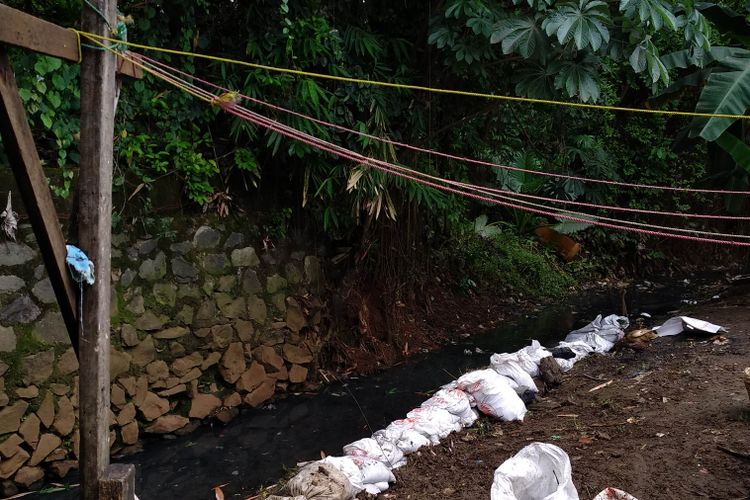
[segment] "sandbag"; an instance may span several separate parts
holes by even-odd
[[[603,318],[600,313],[592,322],[580,329],[572,331],[565,337],[565,342],[571,342],[579,340],[585,340],[586,335],[593,333],[603,338],[612,344],[614,344],[624,336],[624,331],[629,325],[629,320],[626,316],[610,315]]]
[[[402,451],[398,448],[396,444],[386,441],[380,442],[372,438],[364,438],[343,446],[343,453],[348,456],[355,456],[371,458],[383,462],[390,469],[394,469],[402,466],[406,464],[406,460]]]
[[[561,448],[550,444],[537,442],[526,446],[514,456],[507,460],[495,471],[493,483],[491,489],[491,500],[578,500],[579,496],[572,480],[572,472],[569,457]]]
[[[357,492],[345,474],[332,465],[318,462],[313,462],[301,468],[299,472],[287,483],[286,487],[292,497],[301,496],[308,500],[350,500],[354,498]]]
[[[616,488],[609,487],[599,493],[593,500],[637,500],[635,497],[621,490]]]
[[[456,386],[471,396],[477,407],[483,413],[504,420],[523,420],[526,412],[526,407],[514,389],[511,380],[491,369],[478,370],[465,374],[455,381]]]
[[[517,359],[513,359],[509,357],[499,359],[501,355],[493,355],[491,359],[491,367],[499,374],[509,378],[516,383],[515,391],[520,395],[528,391],[536,393],[538,390],[533,379]],[[534,366],[538,371],[538,367]]]
[[[362,474],[362,481],[366,492],[373,494],[377,494],[388,489],[388,482],[395,482],[395,477],[383,462],[369,458],[363,457],[350,457],[352,461],[356,464]]]
[[[431,441],[426,437],[420,433],[414,430],[412,421],[408,420],[399,420],[392,423],[388,428],[381,430],[375,432],[372,437],[380,443],[388,442],[394,444],[405,454],[413,453],[422,447],[431,445]]]
[[[430,398],[421,404],[422,408],[431,406],[443,409],[447,411],[458,418],[459,423],[464,427],[469,427],[477,420],[477,413],[472,409],[470,398],[465,392],[459,389],[440,389]]]
[[[355,495],[364,489],[363,478],[362,473],[359,468],[354,462],[351,457],[345,456],[343,457],[329,456],[317,462],[319,463],[327,464],[334,467],[346,476],[355,491]]]
[[[570,349],[575,353],[575,357],[568,359],[563,359],[557,358],[557,361],[562,371],[565,372],[569,371],[577,362],[586,357],[594,351],[594,347],[583,341],[565,342],[563,341],[558,344],[559,347],[566,347]]]
[[[436,407],[422,407],[411,410],[407,415],[407,419],[413,420],[413,429],[428,438],[432,444],[436,444],[453,432],[461,430],[462,426],[459,422],[459,418],[453,415],[447,411]]]

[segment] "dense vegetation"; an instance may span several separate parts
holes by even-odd
[[[241,59],[274,66],[366,79],[502,94],[628,106],[744,114],[750,104],[750,9],[741,2],[699,3],[688,0],[527,0],[345,1],[121,0],[120,10],[134,19],[127,38],[142,43]],[[231,117],[147,75],[143,81],[124,81],[117,114],[115,191],[118,202],[115,219],[150,223],[155,208],[175,200],[187,202],[187,210],[212,210],[232,215],[243,209],[267,214],[257,221],[265,236],[319,239],[354,247],[353,260],[398,281],[415,261],[429,265],[427,248],[458,248],[465,284],[511,276],[520,266],[489,265],[487,259],[529,263],[528,270],[545,266],[533,256],[541,251],[526,241],[535,226],[556,221],[468,201],[343,161]],[[639,115],[442,95],[294,76],[190,58],[156,55],[183,70],[263,100],[354,129],[442,151],[540,170],[640,183],[747,188],[750,184],[750,133],[747,121]],[[295,118],[278,117],[293,126],[377,158],[396,161],[444,177],[571,200],[676,210],[746,210],[742,199],[669,195],[493,170],[395,148]],[[61,169],[52,186],[57,196],[70,196],[77,160],[78,66],[18,51],[13,54],[25,102],[47,163]],[[9,4],[66,26],[76,26],[83,5],[77,0],[7,0]],[[651,248],[636,236],[591,228],[578,236],[612,256],[625,249]],[[491,253],[486,245],[465,243],[481,214],[501,229],[489,236],[500,249]],[[556,291],[566,277],[538,289]]]

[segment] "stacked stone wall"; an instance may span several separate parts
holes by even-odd
[[[304,388],[315,368],[320,346],[323,302],[319,294],[323,284],[319,258],[301,251],[274,249],[257,251],[258,242],[249,241],[249,233],[228,229],[220,224],[204,224],[169,237],[153,237],[124,232],[113,235],[112,262],[111,401],[110,442],[113,453],[135,450],[145,434],[188,433],[208,418],[227,422],[237,415],[241,407],[263,406],[278,393]],[[0,479],[4,495],[64,476],[77,465],[79,439],[78,422],[78,365],[30,227],[21,227],[18,242],[0,242]]]

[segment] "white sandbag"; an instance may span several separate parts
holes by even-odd
[[[563,372],[569,371],[574,365],[576,363],[595,351],[593,347],[587,343],[583,341],[565,342],[563,341],[558,344],[558,347],[566,347],[571,349],[575,353],[575,358],[567,359],[555,358]]]
[[[591,323],[580,329],[572,331],[566,336],[565,341],[570,342],[580,340],[584,340],[587,334],[593,333],[601,337],[614,344],[624,336],[624,329],[629,326],[629,321],[627,317],[623,316],[611,315],[604,317],[598,315]]]
[[[453,432],[461,430],[462,426],[459,422],[459,418],[453,415],[447,411],[436,407],[421,407],[411,410],[407,415],[407,419],[413,420],[414,430],[422,434],[430,440],[432,444],[436,444]]]
[[[616,488],[609,487],[599,493],[593,500],[637,500],[635,497],[621,490]]]
[[[371,458],[385,463],[391,470],[405,465],[406,463],[403,453],[395,444],[387,441],[379,442],[372,438],[364,438],[343,446],[343,453],[348,456],[355,456]]]
[[[395,477],[383,462],[369,458],[363,457],[350,457],[352,461],[356,464],[362,474],[362,481],[367,492],[376,494],[386,490],[389,482],[395,482]]]
[[[464,427],[468,427],[474,424],[477,417],[476,412],[472,409],[469,397],[463,390],[457,389],[441,389],[435,393],[432,397],[422,403],[421,407],[426,407],[431,406],[440,408],[445,410],[457,417],[460,424]]]
[[[516,392],[520,395],[528,391],[537,392],[538,390],[533,379],[517,359],[505,358],[500,359],[500,355],[493,355],[491,358],[491,367],[499,374],[509,378],[516,383]]]
[[[537,442],[526,446],[514,456],[507,460],[495,471],[493,483],[491,489],[491,500],[578,500],[579,496],[572,480],[572,472],[569,457],[561,448],[550,444]]]
[[[388,442],[394,444],[405,454],[413,453],[422,447],[431,445],[431,441],[426,437],[413,429],[413,422],[410,420],[400,420],[393,423],[386,429],[380,430],[375,432],[372,437],[380,443]],[[404,426],[404,422],[408,423],[408,428]]]
[[[354,498],[357,492],[345,474],[332,465],[318,462],[314,462],[305,466],[288,482],[286,487],[289,491],[291,496],[302,496],[308,500],[350,500]]]
[[[542,358],[546,357],[551,356],[551,353],[545,348],[536,340],[532,340],[530,345],[521,349],[517,352],[526,356],[530,360],[534,362],[536,366],[536,373],[530,372],[528,373],[533,377],[538,376],[538,367],[540,362]]]
[[[346,476],[355,491],[355,495],[364,489],[363,478],[362,473],[359,468],[354,462],[351,457],[346,456],[342,457],[329,456],[317,462],[327,464],[334,467]]]
[[[523,420],[526,412],[526,407],[515,391],[511,380],[499,374],[494,370],[490,369],[478,370],[467,373],[455,381],[457,387],[471,396],[474,400],[477,407],[482,413],[504,420]]]

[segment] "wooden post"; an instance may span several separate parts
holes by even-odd
[[[116,60],[112,52],[84,48],[81,72],[81,125],[79,195],[79,246],[96,265],[96,284],[84,289],[80,352],[80,402],[81,460],[80,467],[82,479],[81,493],[84,500],[121,498],[129,491],[125,485],[132,468],[120,472],[109,470],[110,355],[111,245],[112,177]],[[90,0],[96,10],[87,2],[83,4],[82,30],[105,36],[112,36],[108,25],[116,26],[116,0]],[[112,481],[121,482],[123,487],[112,487]]]
[[[65,262],[66,252],[65,243],[51,195],[19,94],[10,62],[5,48],[0,45],[0,133],[24,203],[46,266],[49,277],[54,290],[74,349],[78,352],[78,330],[76,300],[76,292]]]

